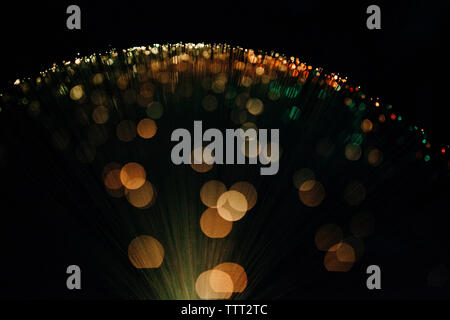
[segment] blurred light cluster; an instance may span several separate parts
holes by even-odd
[[[340,74],[326,72],[294,57],[287,57],[275,52],[262,52],[223,44],[179,43],[137,47],[94,54],[54,65],[33,78],[17,79],[0,96],[0,116],[19,109],[41,124],[51,143],[66,159],[75,159],[95,172],[113,204],[123,216],[152,211],[149,220],[160,218],[161,224],[147,233],[140,230],[141,216],[133,216],[135,229],[127,229],[128,260],[134,268],[161,272],[160,277],[171,284],[158,287],[170,297],[196,297],[204,299],[228,299],[235,293],[243,293],[252,279],[247,278],[248,265],[257,265],[251,258],[231,259],[227,256],[232,250],[224,245],[207,247],[212,243],[233,243],[234,223],[244,224],[258,210],[259,228],[273,217],[289,225],[295,218],[280,219],[284,211],[297,215],[318,216],[314,224],[320,224],[314,238],[317,249],[324,252],[323,266],[326,271],[347,272],[364,255],[364,238],[374,233],[374,215],[363,208],[374,189],[392,174],[392,165],[399,153],[406,156],[404,162],[418,161],[426,163],[448,157],[448,145],[433,149],[429,137],[422,128],[409,123],[389,105],[378,98],[370,97]],[[194,177],[187,186],[170,180],[172,167],[160,163],[168,163],[169,130],[180,125],[191,125],[194,118],[216,124],[219,128],[237,127],[243,130],[276,127],[285,135],[280,142],[280,179],[270,181],[271,194],[263,183],[252,184],[250,169],[236,170],[237,176],[230,176],[230,172],[204,158],[207,153],[203,145],[192,150],[191,158],[202,157],[187,167],[190,175],[180,175],[180,179]],[[345,228],[330,222],[329,215],[319,216],[322,208],[340,210],[351,215]],[[248,235],[249,242],[238,244],[259,259],[268,258],[250,245],[259,237]],[[239,151],[251,160],[260,154],[261,145],[251,152],[247,142]],[[291,194],[283,186],[286,181],[296,200],[294,210],[281,209]],[[205,261],[192,258],[195,247]],[[177,226],[177,234],[171,234],[171,223]],[[192,181],[201,181],[199,190],[194,188]],[[185,218],[190,209],[199,213]],[[180,282],[174,281],[169,274],[176,274]],[[268,143],[268,155],[274,145]],[[190,232],[199,226],[197,235]],[[184,232],[190,236],[178,235]]]

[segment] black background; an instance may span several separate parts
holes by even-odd
[[[448,68],[448,38],[444,31],[449,28],[449,5],[444,2],[430,1],[351,2],[345,1],[298,1],[244,2],[233,3],[228,1],[188,2],[123,1],[70,2],[62,1],[51,3],[18,1],[1,5],[0,20],[2,68],[0,78],[2,86],[20,77],[36,75],[39,71],[63,60],[113,47],[122,48],[168,42],[225,42],[255,49],[272,50],[298,57],[329,72],[338,72],[361,86],[370,96],[378,96],[384,101],[391,104],[408,120],[416,123],[427,131],[435,144],[448,143],[447,94],[447,81],[443,80]],[[78,298],[115,297],[113,293],[106,292],[101,283],[96,281],[99,270],[94,266],[85,269],[84,280],[88,287],[80,292],[68,292],[65,288],[65,267],[70,264],[89,265],[89,247],[91,232],[82,222],[56,216],[57,208],[48,206],[48,199],[43,199],[39,193],[32,194],[28,204],[21,203],[20,193],[25,192],[14,184],[2,194],[8,203],[3,202],[1,212],[10,211],[3,228],[8,240],[2,242],[4,258],[2,277],[2,297]],[[66,7],[71,4],[79,4],[82,14],[82,29],[78,31],[66,29]],[[368,30],[366,26],[366,7],[371,4],[379,4],[382,15],[382,30]],[[46,219],[41,217],[30,218],[24,212],[33,208],[37,212],[51,211]],[[21,178],[13,170],[2,175],[5,182]],[[51,169],[51,165],[34,163],[36,167],[42,165]],[[29,152],[39,152],[37,145]],[[10,163],[19,159],[9,158]],[[404,276],[414,278],[413,273]],[[52,262],[38,263],[45,260]]]

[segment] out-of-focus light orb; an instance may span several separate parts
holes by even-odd
[[[245,181],[240,181],[242,182],[237,182],[233,184],[230,188],[230,190],[234,190],[239,192],[244,195],[247,201],[248,208],[247,211],[252,209],[256,204],[257,202],[257,192],[254,186],[250,183]]]
[[[132,190],[138,189],[143,186],[146,181],[146,172],[143,166],[138,163],[134,162],[130,162],[123,166],[120,173],[120,179],[122,183],[127,189]]]
[[[219,214],[216,208],[207,208],[203,213],[200,219],[200,227],[204,234],[210,238],[223,238],[227,236],[231,232],[233,223],[222,218]]]
[[[206,50],[202,51],[202,54],[203,58],[208,59],[210,58],[210,51]]]
[[[159,73],[158,79],[161,84],[168,84],[170,81],[170,76],[168,72],[163,72]]]
[[[378,118],[378,119],[380,123],[384,123],[386,120],[386,118],[384,114],[380,114]]]
[[[77,85],[73,87],[72,88],[70,91],[70,98],[75,101],[77,101],[84,97],[84,90],[82,85]]]
[[[261,76],[264,74],[264,68],[260,66],[256,68],[255,73],[256,75]]]
[[[356,256],[355,251],[351,245],[347,243],[343,242],[338,247],[336,251],[335,250],[337,259],[341,262],[354,263],[356,259]]]
[[[120,179],[120,175],[121,169],[119,168],[118,168],[110,170],[108,173],[106,173],[104,180],[105,187],[109,189],[115,190],[119,189],[123,187],[122,183]]]
[[[244,70],[245,66],[245,63],[241,61],[237,61],[236,63],[235,61],[235,69],[238,70],[242,70],[240,71]],[[20,81],[19,82],[20,84]]]
[[[105,179],[106,175],[111,171],[115,169],[119,169],[119,172],[122,166],[118,163],[114,162],[109,162],[111,163],[106,164],[103,169],[102,174],[102,178]],[[122,185],[121,183],[120,181],[120,185]]]
[[[218,204],[218,200],[221,195],[227,191],[227,189],[225,185],[221,182],[217,180],[210,180],[203,185],[200,190],[200,198],[203,204],[208,207],[212,208],[216,208]]]
[[[214,292],[221,293],[229,293],[234,291],[234,287],[233,282],[229,274],[223,271],[215,269],[211,270],[211,271],[209,280],[211,288]]]
[[[352,262],[343,262],[338,259],[337,256],[336,250],[334,251],[328,251],[325,256],[324,259],[324,265],[327,271],[334,272],[347,272],[352,268],[353,264]]]
[[[316,207],[321,204],[325,197],[325,190],[322,184],[315,180],[307,180],[300,186],[299,191],[299,197],[303,204],[309,207]]]
[[[132,204],[134,207],[142,209],[146,208],[151,204],[154,197],[154,189],[152,185],[149,181],[146,181],[140,188],[132,190],[126,189],[126,197],[130,204]]]
[[[364,200],[366,196],[366,190],[364,186],[364,185],[357,181],[354,181],[347,185],[347,186],[344,190],[344,198],[347,203],[351,206],[355,206],[361,204]]]
[[[372,131],[373,127],[373,122],[368,119],[364,119],[361,123],[361,129],[364,133],[368,133],[368,132]]]
[[[211,89],[214,93],[219,94],[224,92],[226,87],[225,88],[225,84],[220,83],[222,82],[214,81],[211,87]]]
[[[206,300],[211,300],[228,299],[232,296],[232,291],[226,292],[215,292],[211,286],[211,279],[214,275],[215,279],[213,281],[215,286],[220,289],[224,287],[228,288],[233,285],[232,279],[227,273],[217,270],[207,270],[199,275],[196,281],[195,285],[195,289],[197,294],[201,299]],[[220,285],[219,278],[223,283],[223,285]]]
[[[317,248],[322,251],[328,251],[334,246],[342,242],[343,237],[343,233],[342,229],[338,226],[334,224],[328,224],[320,227],[316,233],[315,238],[315,243]]]
[[[249,113],[256,116],[261,114],[263,112],[264,108],[263,102],[260,99],[256,98],[252,98],[248,100],[246,104],[246,107]]]
[[[239,192],[234,190],[224,192],[217,201],[218,212],[223,219],[230,221],[237,221],[243,218],[246,213],[248,209],[248,204],[246,198],[243,194]]]
[[[352,143],[348,143],[345,148],[345,158],[351,161],[356,161],[360,159],[362,152],[360,146],[356,145]]]
[[[349,223],[349,228],[351,232],[355,237],[359,237],[360,238],[368,236],[374,233],[375,229],[375,221],[374,217],[371,213],[364,211],[357,214],[352,217]]]
[[[383,154],[379,149],[375,148],[371,148],[368,153],[367,158],[368,163],[373,166],[378,166],[382,163],[383,159]]]
[[[141,83],[139,95],[146,98],[152,99],[154,95],[155,88],[153,84],[152,83],[147,81],[142,84]]]
[[[315,175],[313,171],[311,169],[307,168],[303,168],[303,169],[298,170],[294,173],[293,178],[293,182],[295,187],[299,190],[301,185],[305,182],[309,180],[315,180]]]
[[[124,74],[122,74],[117,78],[117,82],[116,83],[118,88],[122,90],[125,90],[128,86],[128,76]]]
[[[228,82],[227,75],[223,73],[221,73],[217,75],[211,87],[212,91],[213,91],[218,94],[222,93],[225,91],[227,80]]]
[[[191,166],[193,170],[199,173],[204,173],[209,171],[213,168],[214,164],[209,164],[205,161],[203,153],[204,153],[204,148],[200,148],[202,149],[201,154],[201,162],[200,164],[194,163],[194,160],[196,156],[196,149],[193,150],[191,154],[191,162],[190,166]]]
[[[300,185],[299,191],[303,192],[307,192],[311,191],[314,187],[317,181],[313,179],[305,181]]]
[[[112,163],[108,164],[104,167],[102,176],[106,191],[111,196],[115,198],[120,198],[124,196],[124,188],[122,183],[120,179],[120,175],[121,167],[118,163]]]
[[[217,109],[218,104],[217,99],[214,95],[208,95],[204,97],[202,101],[202,105],[205,111],[211,112]]]
[[[251,86],[253,82],[252,78],[247,76],[243,76],[241,79],[241,86],[245,87],[246,88],[250,87]]]
[[[94,85],[99,85],[103,83],[104,79],[104,77],[102,73],[98,73],[93,76],[92,81]]]
[[[164,257],[164,249],[162,245],[158,240],[151,236],[145,235],[141,235],[132,240],[128,247],[128,256],[130,261],[134,267],[139,269],[156,268],[160,267],[163,261]]]
[[[270,83],[271,79],[270,75],[264,74],[261,77],[261,82],[266,85]],[[300,83],[300,78],[299,81]]]
[[[130,120],[123,120],[117,125],[116,130],[116,132],[118,139],[124,142],[129,142],[133,140],[136,136],[136,126],[134,122]]]
[[[107,108],[103,106],[98,106],[93,110],[92,117],[95,123],[99,124],[103,124],[107,122],[109,118],[109,113]]]
[[[229,262],[225,262],[220,264],[213,268],[216,270],[222,271],[226,273],[231,277],[233,284],[233,292],[237,292],[239,293],[244,291],[247,286],[248,282],[247,274],[246,273],[244,268],[238,264],[236,263]]]
[[[154,120],[147,118],[143,118],[138,124],[137,128],[137,132],[139,136],[145,139],[149,139],[155,136],[155,135],[157,131],[157,126]]]
[[[160,102],[154,101],[147,107],[146,112],[149,118],[156,120],[161,118],[164,112],[164,108],[162,104]]]
[[[337,251],[340,247],[342,244],[342,242],[340,242],[332,246],[328,249],[328,252],[337,252]]]

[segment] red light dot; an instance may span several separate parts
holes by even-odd
[[[445,148],[442,148],[441,151],[442,154],[445,154],[446,152]]]
[[[391,114],[390,118],[392,119],[390,120],[395,120],[396,119],[396,115],[394,114],[395,113]]]

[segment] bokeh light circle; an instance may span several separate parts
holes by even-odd
[[[224,272],[217,270],[213,273],[213,270],[207,270],[199,275],[195,283],[195,290],[197,294],[201,299],[206,300],[211,300],[228,299],[232,296],[232,291],[228,292],[215,292],[211,286],[211,277],[216,277],[213,281],[216,287],[220,286],[220,279],[224,286],[229,288],[233,284],[232,280],[230,276]]]
[[[222,218],[219,214],[216,208],[207,208],[203,213],[200,219],[200,226],[203,233],[210,238],[223,238],[227,236],[231,232],[233,223]]]
[[[343,238],[343,233],[342,229],[338,226],[334,224],[328,224],[320,227],[316,233],[315,238],[315,243],[317,248],[322,251],[327,251],[335,245],[341,242]]]
[[[158,240],[151,236],[145,235],[141,235],[132,240],[128,247],[128,256],[130,261],[134,267],[139,269],[156,268],[160,267],[163,261],[164,257],[164,249],[162,245]]]
[[[325,190],[323,186],[319,181],[313,180],[307,180],[300,186],[299,191],[299,195],[301,202],[305,205],[309,207],[316,207],[321,204],[325,197]]]
[[[120,179],[122,183],[127,189],[134,190],[139,188],[145,184],[146,180],[146,172],[142,165],[138,163],[134,162],[130,162],[123,166],[120,173]]]
[[[217,203],[218,212],[223,219],[230,221],[237,221],[243,218],[246,213],[248,209],[248,204],[246,198],[243,194],[239,192],[234,190],[230,190],[225,192],[218,198]]]
[[[219,270],[224,272],[228,274],[232,280],[233,282],[233,292],[242,292],[246,289],[248,281],[247,275],[244,268],[240,265],[236,263],[229,262],[225,262],[220,264],[215,267],[214,266],[214,270]]]
[[[200,198],[204,205],[211,208],[216,208],[218,204],[218,200],[221,195],[227,191],[227,189],[225,185],[221,182],[217,180],[210,180],[203,185],[200,190]]]
[[[247,211],[250,210],[256,205],[257,201],[257,193],[256,188],[250,183],[245,181],[241,181],[233,184],[230,188],[230,190],[234,190],[239,192],[244,195],[247,201],[247,205],[248,205]]]
[[[149,181],[146,181],[140,188],[132,190],[127,189],[126,192],[126,197],[130,204],[131,204],[135,207],[141,209],[146,208],[151,204],[154,197],[154,189],[152,185]]]
[[[157,126],[154,120],[147,118],[143,118],[138,124],[137,128],[137,132],[139,136],[145,139],[149,139],[155,136],[155,135],[157,131]]]

